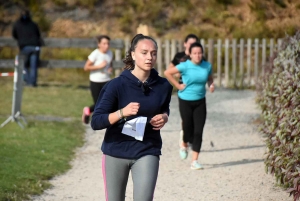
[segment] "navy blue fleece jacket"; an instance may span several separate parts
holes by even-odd
[[[161,155],[162,141],[159,130],[153,130],[152,126],[149,122],[151,118],[158,114],[167,113],[169,116],[169,107],[172,91],[172,87],[166,79],[159,76],[156,70],[152,69],[149,77],[143,85],[129,70],[124,70],[119,77],[112,80],[104,86],[98,98],[92,118],[91,125],[94,130],[99,130],[107,128],[101,149],[104,154],[116,157],[130,159],[137,159],[146,155]],[[108,119],[109,114],[127,106],[131,102],[136,102],[141,103],[137,115],[127,117],[127,121],[140,116],[147,117],[147,121],[143,141],[139,141],[132,137],[121,133],[125,120],[121,120],[116,123],[111,125]]]

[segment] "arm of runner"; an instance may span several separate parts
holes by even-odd
[[[86,71],[90,71],[104,68],[107,64],[106,60],[105,62],[104,60],[101,64],[97,65],[94,65],[94,63],[88,59],[84,67],[85,72]]]
[[[180,73],[178,69],[175,67],[173,68],[169,68],[165,71],[164,72],[165,77],[179,90],[183,90],[185,87],[185,85],[183,84],[179,84],[178,81],[172,76],[176,74],[176,73]]]
[[[175,65],[171,62],[168,67],[168,69],[173,68],[175,68]],[[179,73],[177,73],[173,75],[177,78],[178,78],[182,75]]]
[[[166,98],[164,103],[161,108],[161,114],[158,114],[153,117],[150,121],[150,123],[153,127],[153,130],[160,130],[168,121],[169,116],[170,112],[170,104],[173,88],[171,85],[169,87],[168,94],[167,98]]]
[[[107,71],[110,75],[113,71],[113,69],[112,62],[110,66],[107,70]]]
[[[209,75],[208,79],[207,84],[211,93],[215,92],[214,91],[214,86],[213,79],[212,75]]]
[[[139,109],[140,105],[139,103],[135,102],[131,102],[125,107],[115,112],[109,114],[108,119],[111,125],[115,123],[121,119],[121,118],[125,118],[129,116],[136,115]]]
[[[168,121],[168,115],[165,113],[161,114],[159,114],[154,116],[150,121],[150,123],[153,127],[153,130],[160,130]]]
[[[136,102],[132,102],[123,108],[116,111],[115,112],[116,105],[118,102],[117,92],[116,88],[119,86],[113,86],[106,84],[101,91],[98,98],[93,114],[91,123],[91,127],[95,130],[101,130],[107,128],[120,120],[133,115],[136,115],[139,109],[140,105],[140,104]]]

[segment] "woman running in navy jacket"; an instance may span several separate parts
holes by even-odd
[[[120,76],[112,80],[104,86],[99,96],[92,119],[91,125],[94,130],[107,129],[101,149],[103,150],[102,167],[107,201],[124,201],[129,172],[131,171],[134,188],[133,196],[135,201],[152,201],[158,173],[159,165],[159,157],[161,154],[162,140],[160,134],[160,130],[168,120],[170,98],[171,100],[172,87],[166,79],[159,76],[157,72],[153,67],[155,65],[157,56],[157,44],[153,38],[139,34],[132,39],[131,46],[124,59],[125,69]],[[126,122],[139,117],[147,117],[143,140],[138,140],[133,137],[123,134],[122,130]]]

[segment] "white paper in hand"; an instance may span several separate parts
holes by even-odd
[[[128,121],[126,121],[123,127],[122,132],[124,134],[135,138],[136,140],[143,141],[144,134],[145,128],[147,121],[147,117],[138,117]]]

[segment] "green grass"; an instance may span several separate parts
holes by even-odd
[[[23,94],[22,113],[29,122],[26,128],[22,129],[15,123],[9,123],[0,130],[0,200],[7,201],[27,200],[31,195],[42,194],[43,190],[50,187],[49,179],[68,170],[70,167],[69,161],[74,157],[74,149],[83,145],[84,129],[81,122],[81,113],[83,107],[92,103],[92,99],[88,87],[88,79],[80,78],[76,79],[76,72],[67,71],[59,76],[56,76],[57,72],[50,73],[46,70],[41,70],[39,81],[40,86],[36,88],[24,88]],[[0,124],[10,115],[13,86],[12,78],[0,78]],[[58,122],[40,121],[36,118],[31,117],[42,116],[46,116],[69,117],[71,121]],[[53,76],[57,77],[56,82],[48,82]],[[75,77],[76,80],[70,79]]]
[[[44,189],[49,187],[50,185],[47,180],[58,174],[62,173],[70,168],[69,162],[72,158],[75,148],[82,145],[84,130],[79,121],[75,121],[71,122],[29,122],[29,125],[23,130],[15,124],[9,124],[3,128],[1,128],[0,141],[0,200],[21,200],[26,199],[28,194],[38,194],[42,193]],[[0,120],[5,121],[2,117]]]
[[[30,88],[24,87],[23,91],[22,112],[25,117],[29,115],[44,115],[66,117],[71,117],[79,120],[81,117],[82,107],[92,104],[92,100],[88,86],[89,82],[88,77],[80,75],[82,73],[75,70],[77,69],[57,69],[53,70],[49,69],[39,69],[39,87],[35,88]],[[9,77],[0,78],[0,89],[1,93],[0,100],[0,116],[9,115],[11,111],[11,105],[13,89],[13,78]]]

